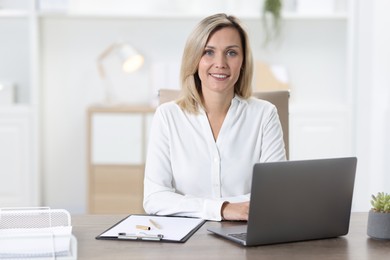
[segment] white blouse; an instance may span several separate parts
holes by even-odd
[[[199,114],[190,114],[184,111],[174,102],[165,103],[158,107],[154,116],[149,141],[145,172],[144,187],[144,209],[149,214],[186,216],[221,221],[221,207],[224,201],[239,202],[248,201],[251,188],[252,171],[255,163],[262,162],[286,160],[282,129],[275,106],[269,102],[255,98],[243,99],[235,95],[232,101],[216,141],[215,140],[205,111],[201,110]]]

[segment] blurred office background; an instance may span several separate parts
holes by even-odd
[[[274,74],[290,91],[290,156],[291,160],[348,156],[358,156],[358,166],[352,211],[368,211],[371,193],[390,192],[390,53],[390,16],[386,13],[390,8],[390,0],[283,0],[280,36],[264,46],[264,30],[261,10],[264,0],[0,0],[0,207],[29,206],[46,206],[66,209],[73,213],[85,213],[91,211],[91,185],[97,185],[94,191],[106,194],[102,201],[109,201],[109,193],[116,190],[109,174],[116,171],[118,175],[129,173],[134,168],[103,168],[115,165],[143,165],[148,128],[157,99],[157,91],[161,88],[177,88],[181,56],[187,36],[197,23],[207,15],[222,12],[238,16],[248,29],[255,60],[268,66]],[[142,67],[127,75],[121,70],[115,44],[127,43],[143,57]],[[106,92],[108,87],[114,94],[107,105]],[[142,187],[142,178],[133,178],[132,183]],[[100,184],[91,176],[92,172],[102,177]],[[130,110],[129,122],[120,119]],[[103,68],[105,77],[99,74],[98,65]]]

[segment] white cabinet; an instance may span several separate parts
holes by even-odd
[[[119,114],[95,113],[92,118],[91,135],[92,133],[92,148],[93,146],[91,162],[94,164],[144,164],[144,130],[143,125],[144,115],[135,113]]]
[[[32,118],[31,111],[28,107],[22,106],[20,107],[0,107],[0,196],[0,207],[36,206],[38,198],[38,183],[37,172],[33,170],[35,166],[33,151],[34,144],[31,131],[32,127]]]
[[[303,107],[299,110],[293,107],[290,111],[290,136],[295,137],[290,142],[290,154],[296,156],[291,159],[307,159],[316,158],[339,157],[350,156],[352,153],[352,145],[351,112],[344,106],[338,107],[328,108],[314,107]]]

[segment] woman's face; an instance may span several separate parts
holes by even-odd
[[[203,92],[207,91],[211,91],[223,93],[234,93],[234,86],[239,77],[244,55],[240,36],[238,32],[235,28],[225,27],[213,33],[206,45],[201,59],[198,66],[198,73],[201,81]]]

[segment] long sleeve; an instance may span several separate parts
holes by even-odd
[[[150,136],[144,183],[144,207],[147,213],[163,215],[173,215],[194,217],[213,220],[220,220],[221,218],[219,211],[224,201],[218,200],[212,200],[205,198],[193,196],[189,194],[180,194],[174,186],[175,181],[171,161],[174,153],[172,145],[174,141],[170,140],[169,126],[160,110],[157,110],[153,120]],[[181,125],[178,119],[177,126]],[[187,164],[184,160],[183,167]],[[176,157],[178,161],[181,157]],[[200,178],[199,182],[203,182]]]
[[[222,127],[217,141],[215,142],[206,116],[203,111],[198,115],[184,113],[174,102],[164,104],[158,108],[154,116],[149,140],[144,183],[144,209],[149,214],[186,216],[221,221],[221,207],[224,201],[239,202],[249,200],[253,165],[257,162],[285,160],[283,135],[275,107],[268,102],[251,100],[247,101],[235,98],[232,103]]]

